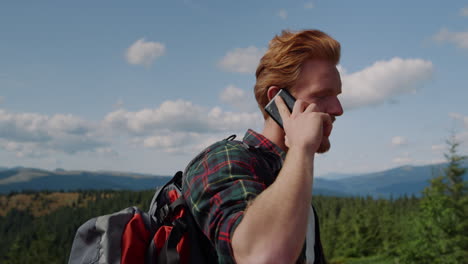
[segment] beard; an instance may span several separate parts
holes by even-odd
[[[330,148],[331,146],[330,141],[328,137],[324,137],[322,140],[322,141],[319,147],[316,152],[317,153],[321,154],[327,152]]]

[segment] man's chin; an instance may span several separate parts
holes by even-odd
[[[322,141],[321,144],[316,152],[317,153],[321,154],[326,152],[329,151],[329,150],[331,146],[330,142],[328,137]]]

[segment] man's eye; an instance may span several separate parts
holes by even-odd
[[[313,99],[318,99],[318,100],[326,98],[328,96],[314,96]]]

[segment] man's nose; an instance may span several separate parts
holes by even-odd
[[[334,97],[328,106],[327,113],[332,115],[335,116],[341,116],[344,112],[343,108],[342,107],[341,103],[337,97]]]

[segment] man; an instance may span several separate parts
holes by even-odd
[[[306,30],[295,33],[284,31],[270,41],[268,50],[262,58],[256,72],[257,81],[254,90],[256,99],[265,119],[264,129],[261,134],[249,129],[242,142],[226,140],[220,141],[208,147],[189,163],[185,171],[185,176],[183,185],[184,195],[196,221],[213,246],[218,263],[321,263],[325,263],[311,205],[312,199],[313,171],[315,153],[325,153],[330,147],[329,137],[335,117],[343,114],[343,110],[337,97],[341,92],[341,80],[336,67],[340,56],[340,46],[338,42],[323,32],[315,30]],[[264,110],[265,106],[281,88],[288,90],[297,100],[291,114],[281,98],[275,99],[283,121],[284,130],[272,120]]]

